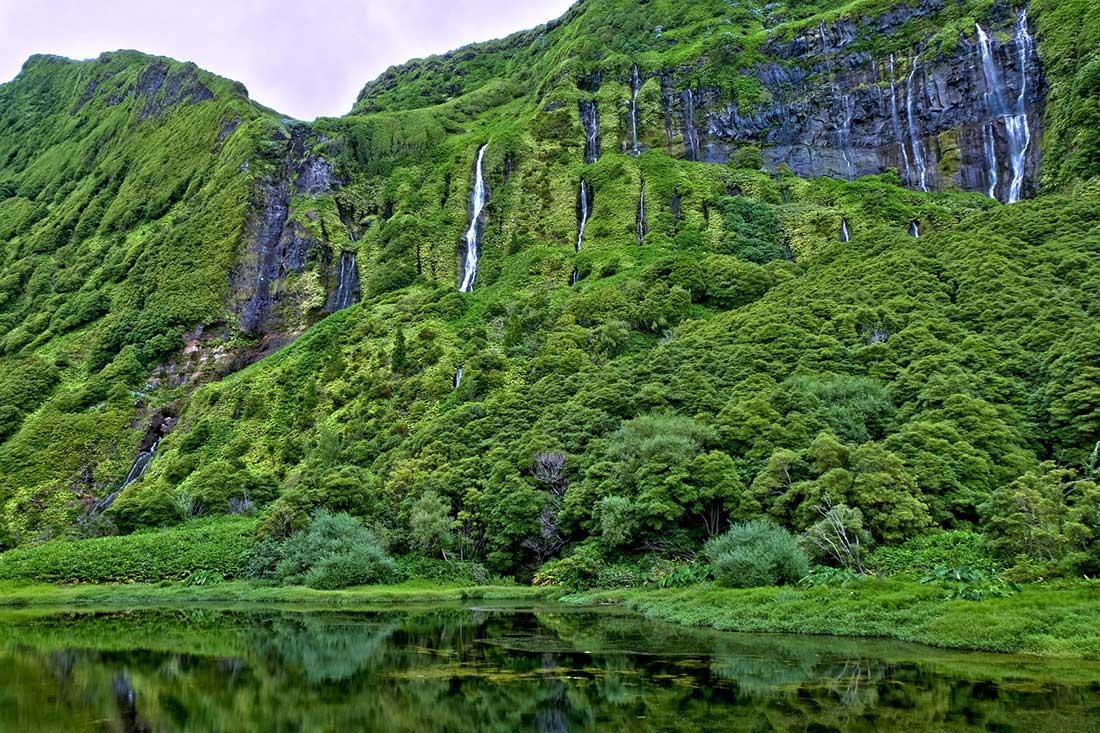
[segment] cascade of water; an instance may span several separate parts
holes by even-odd
[[[913,159],[917,170],[917,183],[921,191],[927,191],[927,172],[914,110],[914,82],[918,68],[919,57],[913,56],[910,73],[907,78],[906,87],[906,100],[908,128],[913,155]]]
[[[843,242],[851,242],[851,236],[846,219],[842,218],[841,222],[840,241]]]
[[[453,386],[456,390],[459,387],[463,376],[464,370],[462,366],[459,366],[456,370],[455,375],[453,381]]]
[[[987,195],[991,198],[997,199],[996,190],[998,183],[998,167],[995,139],[994,141],[993,123],[992,121],[982,127],[983,143],[983,149],[987,167],[987,181],[989,185]]]
[[[647,229],[645,203],[645,181],[644,177],[641,181],[639,201],[636,225],[636,230],[637,240],[639,245],[643,244],[647,233]]]
[[[599,158],[600,154],[599,131],[599,118],[598,105],[596,101],[580,101],[579,106],[580,118],[585,131],[584,163],[595,163]]]
[[[1008,204],[1020,201],[1025,174],[1027,152],[1031,141],[1031,133],[1027,115],[1026,101],[1027,93],[1027,64],[1033,50],[1033,42],[1028,30],[1028,20],[1026,7],[1017,18],[1015,33],[1015,42],[1018,58],[1020,81],[1013,114],[1006,118],[1006,129],[1009,138],[1012,173],[1007,200]]]
[[[345,251],[341,253],[337,274],[337,287],[333,303],[334,312],[347,308],[354,304],[359,282],[357,267],[356,253]]]
[[[846,165],[847,180],[852,181],[854,177],[854,167],[850,156],[849,145],[851,123],[853,115],[853,104],[850,95],[839,93],[839,88],[834,85],[834,94],[840,98],[844,116],[837,131],[837,141]]]
[[[570,285],[575,286],[579,281],[579,271],[576,265],[573,269],[571,276]]]
[[[575,251],[580,252],[582,247],[585,230],[590,216],[589,205],[589,201],[592,195],[587,186],[585,179],[583,177],[580,182],[580,186],[578,198],[578,232],[575,247]]]
[[[121,485],[120,490],[124,489],[139,479],[144,474],[155,454],[159,443],[159,438],[146,450],[139,452],[129,472]]]
[[[916,238],[920,238],[920,231],[919,224],[916,220],[910,221],[908,233],[911,237]]]
[[[976,24],[981,65],[986,88],[984,96],[987,107],[995,119],[1005,115],[1005,106],[1002,91],[1003,86],[998,69],[993,57],[990,39],[982,27]],[[998,182],[997,158],[993,127],[995,123],[991,120],[983,129],[983,150],[986,158],[988,190],[988,195],[996,200],[996,189]]]
[[[640,152],[638,140],[637,107],[637,99],[641,86],[641,81],[638,67],[635,63],[632,68],[632,92],[630,110],[632,133],[632,146],[631,151],[632,155],[637,156]]]
[[[896,96],[895,69],[895,58],[892,53],[889,58],[890,84],[890,110],[893,130],[899,149],[900,158],[903,165],[904,180],[909,181],[911,176],[909,157],[903,136]]]
[[[487,199],[487,192],[484,181],[483,170],[483,162],[487,144],[479,149],[475,167],[474,184],[470,199],[471,217],[469,226],[464,237],[466,248],[463,276],[459,286],[459,291],[464,293],[472,290],[477,275],[482,216]]]
[[[1003,120],[1011,170],[1011,176],[1005,198],[1005,203],[1014,203],[1020,200],[1026,172],[1027,152],[1031,142],[1031,134],[1026,107],[1028,86],[1027,65],[1033,50],[1033,41],[1028,30],[1027,14],[1026,9],[1017,17],[1014,42],[1017,54],[1020,78],[1018,91],[1011,108],[1004,95],[1005,86],[994,57],[991,39],[982,27],[976,23],[979,50],[983,74],[987,89],[985,97],[988,109],[994,118]],[[987,164],[988,194],[995,199],[998,180],[996,152],[992,120],[983,130],[983,145]]]
[[[694,101],[692,89],[686,89],[682,97],[684,104],[684,136],[685,158],[693,161],[698,159],[698,139],[697,132],[694,125]]]

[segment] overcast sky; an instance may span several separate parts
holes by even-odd
[[[391,65],[526,29],[558,17],[572,4],[572,0],[271,0],[0,0],[0,83],[14,77],[27,57],[35,53],[51,53],[78,59],[92,58],[107,50],[134,49],[193,62],[220,75],[243,82],[254,99],[281,112],[305,120],[348,113],[360,88]]]

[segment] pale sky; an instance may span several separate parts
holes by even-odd
[[[391,65],[530,28],[560,16],[573,0],[252,0],[0,0],[0,83],[12,79],[30,54],[49,53],[76,59],[93,58],[105,50],[132,49],[194,62],[209,71],[245,83],[253,100],[302,120],[348,113],[361,87]]]

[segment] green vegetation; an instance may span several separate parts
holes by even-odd
[[[237,517],[219,517],[194,522],[172,529],[139,533],[126,536],[91,539],[76,542],[56,541],[6,552],[0,558],[0,580],[31,580],[76,583],[143,582],[232,577],[242,576],[245,566],[246,554],[255,542],[256,520]]]
[[[252,551],[249,566],[249,575],[260,580],[270,579],[281,585],[303,585],[317,589],[333,589],[352,586],[393,582],[399,577],[398,565],[385,552],[372,533],[361,525],[359,521],[347,514],[333,514],[321,509],[310,520],[309,524],[280,542],[269,538]]]
[[[873,35],[863,26],[895,5],[887,0],[757,3],[590,0],[547,27],[392,69],[365,88],[350,116],[302,125],[252,103],[239,85],[173,61],[122,51],[85,63],[35,56],[0,95],[0,579],[64,582],[187,582],[197,592],[273,600],[315,591],[224,583],[245,577],[322,589],[415,578],[477,586],[505,577],[568,589],[612,588],[625,603],[699,605],[686,619],[727,624],[755,598],[766,608],[742,623],[757,629],[851,633],[882,609],[908,639],[1055,654],[1096,645],[1071,618],[1039,640],[1030,624],[1049,621],[1045,604],[1077,604],[1090,590],[1016,592],[1013,584],[1100,574],[1100,183],[1100,116],[1095,10],[1083,0],[1031,3],[1048,84],[1041,196],[1006,207],[975,193],[907,191],[894,170],[850,182],[761,170],[763,151],[748,145],[724,165],[685,161],[679,133],[667,130],[661,72],[753,111],[765,92],[749,68],[787,69],[775,46],[836,20],[856,19],[856,47],[875,59],[921,47],[930,60],[971,34],[974,22],[1010,16],[1019,3],[958,2]],[[459,239],[467,224],[473,158],[483,144],[490,193],[476,290],[456,293]],[[354,253],[363,301],[326,316],[335,263]],[[281,257],[267,321],[245,327],[265,259]],[[585,165],[578,101],[598,101],[601,159]],[[637,63],[643,76],[637,99],[641,154],[627,155],[631,67]],[[582,248],[575,250],[580,179],[594,194]],[[1000,630],[961,624],[965,602],[1010,625]],[[141,478],[122,486],[139,447],[157,450]],[[700,584],[798,584],[804,587],[737,593]],[[851,615],[829,626],[823,607],[850,594]]]
[[[896,581],[869,580],[842,588],[775,588],[738,590],[714,588],[651,590],[619,590],[585,593],[565,598],[574,604],[616,603],[655,619],[696,626],[708,626],[728,631],[797,633],[891,638],[936,646],[1060,657],[1100,659],[1100,590],[1094,585],[1062,589],[1026,588],[1021,593],[977,601],[956,599],[938,586]]]
[[[797,583],[809,573],[809,562],[806,554],[793,535],[783,528],[764,520],[756,520],[734,525],[724,534],[709,540],[705,549],[715,577],[720,585],[738,588],[747,588]]]
[[[474,599],[497,600],[550,599],[561,595],[560,590],[510,584],[490,585],[417,580],[384,586],[372,586],[335,590],[317,590],[300,586],[282,587],[243,581],[233,581],[200,585],[166,584],[129,584],[67,585],[32,583],[24,581],[0,581],[0,605],[15,607],[27,606],[105,608],[140,608],[156,606],[205,605],[227,607],[242,605],[270,605],[293,604],[302,608],[353,607],[399,603],[440,603]]]

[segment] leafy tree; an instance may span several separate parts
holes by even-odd
[[[409,518],[409,542],[415,549],[428,556],[441,551],[446,557],[446,552],[453,542],[451,527],[450,502],[444,497],[429,489],[413,505]]]
[[[1045,462],[1038,471],[1030,471],[1012,483],[993,492],[988,502],[981,507],[983,523],[990,548],[1024,566],[1034,564],[1044,573],[1060,568],[1071,573],[1095,573],[1100,566],[1100,489],[1094,481],[1078,479],[1075,471],[1062,468],[1051,462]]]

